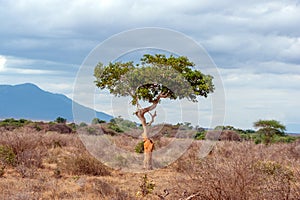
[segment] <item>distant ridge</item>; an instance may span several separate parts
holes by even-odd
[[[38,120],[51,121],[55,120],[58,116],[65,118],[70,122],[74,121],[73,117],[72,106],[72,100],[64,95],[60,94],[56,94],[42,90],[37,86],[33,84],[29,83],[14,85],[0,85],[0,119],[13,118],[19,119],[22,118],[34,120]],[[82,117],[80,114],[80,119],[76,119],[76,122],[85,122],[90,123],[93,118],[96,117],[102,120],[108,121],[113,118],[112,116],[102,112],[97,112],[92,109],[79,104],[74,102],[73,106],[76,108],[76,112],[82,113]]]

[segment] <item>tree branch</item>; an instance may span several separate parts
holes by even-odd
[[[160,99],[168,97],[168,93],[160,93],[156,99],[151,103],[153,104],[145,108],[141,108],[140,104],[138,102],[138,98],[137,101],[137,111],[135,113],[141,121],[143,123],[149,126],[153,123],[156,116],[156,110],[155,113],[153,115],[149,112],[153,110],[154,110],[159,102]],[[151,116],[151,119],[149,123],[146,123],[146,120],[144,116],[148,111]]]
[[[136,95],[136,100],[137,110],[143,109],[142,108],[140,104],[139,105],[138,97]]]
[[[150,123],[149,121],[147,125],[150,126],[151,126],[151,125],[154,121],[154,120],[157,115],[155,110],[154,114],[153,114],[149,112],[149,113],[151,117]]]
[[[160,93],[158,97],[158,99],[163,98],[167,98],[169,94],[170,93]]]
[[[185,199],[186,200],[190,200],[194,198],[195,197],[199,196],[200,194],[200,192],[198,192],[198,193],[190,195],[190,196]]]

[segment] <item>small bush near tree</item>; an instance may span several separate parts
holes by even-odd
[[[155,187],[155,183],[154,185],[153,181],[149,180],[147,174],[145,174],[141,179],[140,187],[140,191],[139,191],[137,196],[139,196],[139,194],[143,197],[144,197],[149,194],[151,194]]]
[[[0,162],[4,164],[4,165],[8,164],[10,165],[14,165],[16,160],[16,156],[12,148],[11,148],[7,146],[0,145]]]
[[[197,132],[194,137],[194,139],[199,140],[205,140],[205,137],[206,131],[200,131],[202,132]]]
[[[138,153],[144,153],[144,143],[145,142],[141,141],[135,146],[135,152]]]

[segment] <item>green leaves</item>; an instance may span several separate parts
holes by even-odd
[[[102,89],[108,89],[110,93],[119,96],[132,96],[132,105],[136,105],[138,100],[142,100],[152,102],[159,100],[159,95],[164,98],[175,99],[180,98],[178,99],[186,98],[192,101],[197,101],[197,96],[202,96],[207,97],[208,94],[214,91],[214,87],[212,81],[213,77],[209,75],[205,75],[199,71],[194,69],[194,63],[190,62],[185,56],[177,57],[171,56],[167,58],[165,55],[160,54],[152,55],[146,54],[141,59],[141,63],[136,65],[132,62],[120,63],[122,62],[110,63],[106,66],[100,63],[95,67],[94,73],[96,86]]]
[[[282,132],[286,130],[286,127],[283,125],[278,121],[274,120],[260,120],[254,123],[254,127],[258,128],[260,127],[266,129],[275,129],[279,131],[283,131]]]

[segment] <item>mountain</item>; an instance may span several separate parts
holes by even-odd
[[[33,84],[29,83],[17,85],[0,85],[0,119],[10,118],[14,118],[18,119],[22,118],[34,120],[40,120],[51,121],[55,120],[58,116],[65,118],[70,122],[74,122],[73,113],[75,117],[76,115],[75,122],[85,122],[90,123],[92,119],[96,117],[102,120],[108,121],[113,118],[113,117],[105,113],[95,111],[92,109],[84,106],[72,101],[72,100],[64,95],[60,94],[56,94],[45,91],[41,89],[37,86]],[[72,105],[75,112],[74,114],[72,110]]]

